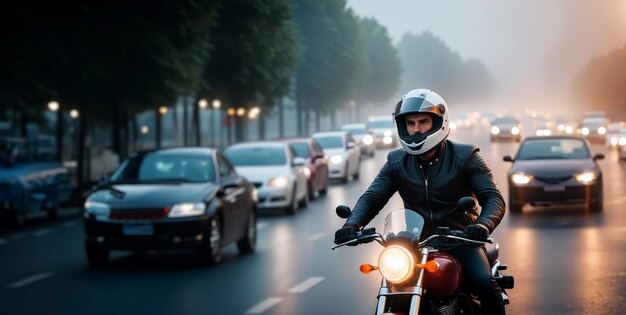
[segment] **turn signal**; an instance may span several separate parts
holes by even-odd
[[[367,274],[373,271],[379,269],[375,266],[373,266],[369,264],[362,264],[359,269],[363,274]]]
[[[440,266],[440,264],[434,260],[430,260],[432,261],[429,261],[425,264],[417,264],[418,269],[419,268],[422,268],[429,272],[434,272],[438,270]]]

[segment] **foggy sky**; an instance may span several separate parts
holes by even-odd
[[[386,27],[396,45],[404,33],[409,32],[416,34],[428,30],[440,38],[453,50],[459,52],[463,59],[476,58],[482,61],[494,76],[498,87],[497,97],[524,99],[532,94],[535,100],[539,96],[543,99],[559,99],[568,92],[572,77],[593,57],[626,45],[626,0],[495,0],[491,1],[467,0],[450,1],[438,0],[348,0],[348,5],[358,16],[373,17]]]

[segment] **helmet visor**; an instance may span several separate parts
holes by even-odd
[[[424,98],[418,97],[410,97],[402,100],[400,105],[396,107],[396,111],[395,115],[397,116],[409,114],[420,113],[429,113],[434,114],[438,116],[443,116],[445,109],[444,105],[437,104],[433,104]]]

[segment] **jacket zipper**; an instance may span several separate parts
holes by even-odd
[[[429,199],[428,188],[428,176],[427,172],[424,171],[422,165],[419,165],[421,171],[424,178],[425,183],[426,199],[430,214],[431,224],[431,226],[435,227],[434,226],[434,222],[432,210]]]

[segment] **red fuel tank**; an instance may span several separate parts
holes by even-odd
[[[456,258],[449,254],[442,252],[435,252],[429,254],[428,260],[435,260],[439,265],[439,269],[434,272],[425,271],[424,287],[430,296],[444,297],[459,293],[462,287],[463,281],[463,274],[461,264]]]

